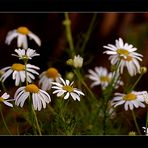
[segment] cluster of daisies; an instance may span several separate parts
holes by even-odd
[[[103,53],[110,55],[109,59],[111,63],[113,66],[116,65],[118,66],[115,75],[115,72],[108,72],[108,70],[104,67],[95,67],[95,70],[90,69],[88,70],[89,74],[87,76],[89,79],[93,81],[93,82],[91,85],[91,87],[93,87],[97,85],[101,85],[101,88],[104,90],[111,82],[114,77],[114,84],[113,82],[112,87],[115,89],[123,85],[123,83],[120,78],[120,77],[123,73],[124,69],[128,69],[127,70],[130,76],[134,76],[141,73],[141,67],[139,61],[142,61],[142,55],[136,52],[137,48],[133,47],[133,45],[126,43],[124,44],[123,40],[120,37],[119,39],[115,41],[115,45],[109,44],[107,45],[109,46],[102,46],[106,49],[108,49]],[[135,108],[142,107],[144,108],[145,107],[145,103],[148,103],[148,95],[147,91],[141,91],[139,92],[132,90],[126,94],[122,93],[116,93],[115,92],[114,97],[111,101],[113,107],[116,107],[120,105],[124,104],[124,108],[127,112],[128,109],[132,110]]]
[[[25,102],[28,98],[32,98],[32,104],[34,109],[39,111],[43,108],[46,108],[47,104],[51,102],[51,98],[49,93],[51,89],[55,90],[52,93],[58,97],[62,97],[65,99],[71,98],[74,100],[80,101],[80,97],[86,95],[79,89],[74,87],[74,81],[70,82],[68,79],[64,80],[58,70],[54,67],[50,67],[45,71],[40,74],[39,72],[40,68],[36,66],[29,63],[32,58],[40,55],[35,50],[28,47],[28,38],[34,40],[37,45],[41,47],[41,41],[39,37],[32,32],[26,27],[18,27],[20,28],[8,32],[5,43],[9,45],[14,38],[17,38],[17,45],[18,49],[15,49],[12,55],[18,58],[22,62],[15,63],[10,66],[5,67],[0,70],[1,75],[0,80],[3,84],[10,75],[15,82],[15,86],[19,87],[12,98],[10,96],[6,91],[0,98],[0,102],[2,102],[8,106],[13,107],[12,101],[14,101],[16,106],[23,107]],[[131,77],[141,73],[141,68],[140,63],[142,60],[143,55],[136,52],[137,48],[133,47],[133,45],[126,43],[125,44],[121,38],[115,41],[115,45],[109,44],[106,46],[102,46],[107,50],[102,53],[110,55],[109,60],[112,66],[116,66],[115,70],[111,72],[108,72],[107,68],[101,66],[99,67],[95,66],[94,70],[89,69],[86,77],[93,81],[90,87],[94,87],[100,85],[103,92],[111,85],[115,90],[124,85],[123,81],[121,80],[121,76],[126,68]],[[131,110],[140,107],[144,108],[146,102],[148,104],[148,91],[136,91],[132,90],[123,94],[118,92],[114,93],[114,97],[110,101],[112,107],[116,107],[124,104],[124,108],[126,111],[130,109]],[[72,66],[75,68],[81,68],[83,64],[83,58],[79,55],[75,55],[73,59],[68,59],[67,64]],[[35,79],[38,75],[39,78],[38,85]],[[146,128],[144,127],[144,128],[146,132]]]
[[[8,32],[6,39],[6,43],[9,45],[13,39],[17,37],[17,45],[19,49],[15,49],[15,54],[12,54],[12,56],[16,56],[18,59],[22,61],[22,62],[12,64],[11,66],[8,66],[1,69],[1,75],[0,80],[3,84],[7,78],[11,76],[12,78],[15,82],[15,86],[20,86],[16,91],[14,95],[13,99],[7,99],[11,96],[5,92],[0,98],[0,102],[2,102],[7,105],[13,108],[13,104],[8,101],[15,101],[15,105],[22,107],[23,107],[26,100],[30,97],[32,98],[32,104],[34,108],[34,110],[38,110],[39,112],[42,108],[46,108],[46,106],[50,101],[51,103],[51,98],[48,92],[46,92],[52,88],[53,90],[54,88],[53,94],[57,94],[57,98],[62,96],[65,98],[63,99],[73,98],[73,100],[77,100],[80,101],[80,95],[84,96],[84,93],[80,90],[74,87],[74,82],[70,82],[68,79],[64,80],[56,68],[52,67],[49,68],[45,71],[40,74],[39,74],[38,70],[40,70],[40,68],[27,62],[36,56],[41,56],[35,50],[28,48],[27,36],[30,39],[33,39],[40,47],[41,43],[41,42],[38,36],[33,33],[26,27],[19,27],[19,28],[12,31]],[[75,60],[77,57],[76,55],[73,62],[76,67],[82,64],[83,60],[78,57],[79,60]],[[35,84],[35,77],[39,75],[39,80],[38,84],[39,85]]]

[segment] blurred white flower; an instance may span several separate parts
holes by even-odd
[[[57,93],[57,97],[59,97],[66,93],[66,96],[65,94],[64,99],[68,99],[70,96],[75,100],[81,101],[80,100],[80,95],[83,95],[84,97],[84,93],[80,90],[76,88],[73,87],[73,84],[74,82],[69,83],[71,82],[68,80],[65,81],[61,78],[58,79],[62,82],[62,84],[57,82],[50,82],[53,84],[52,88],[55,89],[56,89],[53,93],[53,94]]]
[[[52,85],[51,81],[52,83],[54,81],[59,82],[58,79],[59,81],[59,77],[61,77],[61,76],[57,69],[56,69],[52,67],[50,69],[49,67],[46,71],[42,72],[40,76],[39,75],[40,80],[39,81],[39,85],[41,85],[41,89],[46,90],[50,90]]]
[[[11,54],[14,56],[18,57],[20,59],[25,60],[32,59],[32,57],[41,55],[35,52],[37,51],[29,48],[27,50],[25,49],[15,49],[15,52],[18,54]]]
[[[144,130],[145,135],[148,136],[148,128],[144,127],[142,127]]]
[[[26,77],[25,72],[25,65],[19,63],[15,63],[11,66],[10,66],[0,69],[5,72],[4,73],[1,77],[0,79],[3,83],[12,73],[12,79],[15,80],[15,84],[17,87],[20,83],[21,82],[25,82]],[[40,75],[39,74],[36,70],[39,70],[40,68],[36,66],[29,64],[26,65],[27,76],[27,80],[30,84],[35,78],[36,77],[32,74]]]
[[[133,76],[140,72],[140,66],[139,61],[142,61],[141,57],[142,57],[144,56],[140,54],[136,52],[134,52],[138,49],[134,47],[133,46],[133,45],[126,43],[124,44],[123,40],[120,37],[119,40],[116,40],[116,45],[108,44],[108,46],[102,46],[105,48],[110,49],[104,52],[105,53],[111,55],[109,58],[109,61],[110,59],[112,65],[114,65],[118,63],[120,60],[120,62],[119,68],[122,75],[123,72],[123,68],[126,67],[130,75]]]
[[[28,35],[29,39],[33,39],[38,45],[39,46],[41,46],[41,41],[38,36],[33,33],[26,27],[20,27],[18,28],[8,32],[7,36],[6,37],[5,43],[9,45],[10,45],[11,41],[15,38],[17,37],[17,47],[21,47],[25,49],[29,48],[28,47],[27,37]]]
[[[134,91],[130,92],[132,93],[125,94],[119,93],[115,93],[115,97],[113,98],[112,103],[113,106],[116,107],[120,105],[124,104],[124,108],[127,112],[128,108],[131,110],[135,109],[133,108],[136,107],[134,108],[143,107],[144,109],[145,105],[146,104],[142,104],[145,102],[144,97],[145,91],[138,92]]]
[[[40,89],[34,84],[29,84],[29,85],[18,88],[14,95],[15,103],[18,106],[23,107],[24,103],[29,96],[31,96],[32,97],[34,110],[37,110],[39,111],[43,108],[41,107],[46,108],[46,103],[52,102],[51,101],[50,95],[46,92]]]
[[[146,103],[147,105],[148,103],[148,92],[147,91],[143,91],[143,96]]]
[[[2,102],[6,105],[10,107],[13,107],[13,103],[12,105],[9,101],[14,101],[14,99],[7,99],[11,96],[9,94],[5,92],[0,98],[0,102]]]
[[[98,86],[96,85],[101,85],[102,89],[105,89],[109,84],[113,78],[114,77],[114,73],[110,72],[109,74],[108,71],[106,68],[102,67],[95,67],[95,71],[94,71],[90,69],[89,68],[88,72],[91,73],[86,76],[93,81],[94,81],[91,85],[91,87]],[[119,80],[117,80],[116,87],[114,82],[113,87],[118,88],[119,85],[123,85],[123,82]]]

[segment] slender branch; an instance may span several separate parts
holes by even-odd
[[[132,92],[130,91],[134,90],[135,87],[138,83],[142,77],[143,75],[143,73],[140,74],[140,75],[133,85],[129,90],[128,92]]]
[[[5,121],[2,110],[1,105],[0,106],[0,111],[3,122],[6,129],[10,136],[11,135],[12,135]]]
[[[67,40],[68,41],[71,52],[72,57],[72,59],[75,54],[73,40],[71,30],[71,21],[70,20],[67,12],[64,13],[65,17],[65,21],[64,19],[63,24],[64,24],[66,28],[66,32]]]
[[[132,114],[134,121],[135,125],[139,135],[141,135],[141,133],[136,119],[134,111],[132,109]]]
[[[42,135],[40,127],[38,121],[35,111],[32,106],[32,109],[35,119],[37,129],[40,136]]]
[[[94,14],[88,29],[85,35],[84,41],[80,49],[80,52],[83,52],[88,41],[92,32],[94,25],[97,15],[97,13]]]

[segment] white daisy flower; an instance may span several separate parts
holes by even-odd
[[[14,99],[7,99],[11,96],[5,92],[0,98],[0,102],[2,102],[6,105],[10,107],[13,107],[13,103],[12,105],[9,101],[14,101]]]
[[[32,101],[34,109],[39,111],[43,108],[41,107],[46,108],[46,104],[52,101],[51,100],[51,99],[48,93],[40,89],[34,84],[29,84],[29,85],[18,88],[14,95],[15,103],[18,106],[23,107],[24,103],[29,96],[31,95],[33,101]]]
[[[140,107],[143,107],[144,109],[145,105],[146,104],[142,104],[145,102],[144,97],[145,91],[138,92],[134,91],[130,92],[132,93],[125,94],[119,93],[115,93],[115,97],[113,98],[112,103],[113,106],[116,107],[120,105],[124,104],[124,108],[127,112],[128,109],[133,110],[135,106],[136,108]]]
[[[49,67],[46,71],[42,72],[40,76],[39,75],[40,80],[39,81],[39,85],[41,85],[41,89],[46,90],[50,90],[52,85],[51,81],[52,83],[53,81],[60,82],[58,81],[60,76],[61,76],[58,71],[58,70],[52,67],[50,69]]]
[[[91,85],[91,87],[98,86],[96,85],[101,85],[102,89],[105,89],[109,84],[114,76],[114,73],[110,72],[109,74],[107,70],[107,69],[103,67],[95,67],[95,71],[94,71],[90,69],[88,71],[90,74],[86,76],[93,81],[94,81]],[[115,84],[112,85],[116,88],[118,88],[119,85],[123,85],[123,82],[119,80],[118,79],[115,87]],[[116,77],[117,79],[117,76]]]
[[[25,49],[15,49],[15,52],[18,54],[10,54],[17,57],[20,59],[25,60],[32,59],[32,57],[41,55],[35,52],[37,51],[29,48],[27,50]]]
[[[15,38],[17,37],[17,46],[19,47],[23,47],[21,48],[27,49],[28,47],[27,36],[31,39],[32,39],[39,45],[37,46],[41,46],[41,41],[38,36],[33,33],[26,27],[20,27],[18,28],[8,32],[7,36],[6,37],[5,43],[9,45],[10,45],[11,41]]]
[[[80,95],[83,95],[84,97],[84,93],[80,90],[76,88],[73,87],[73,84],[74,82],[69,83],[71,82],[68,80],[65,81],[61,78],[58,79],[61,80],[62,84],[57,82],[50,82],[53,84],[52,88],[55,89],[56,89],[53,93],[53,94],[57,93],[57,97],[59,97],[63,95],[63,94],[67,94],[64,96],[64,99],[68,99],[70,96],[75,100],[81,101],[80,100]]]
[[[12,73],[12,79],[15,80],[15,86],[17,86],[21,83],[19,82],[25,82],[26,77],[25,72],[25,65],[18,63],[16,63],[11,66],[6,67],[1,69],[2,71],[6,71],[5,72],[1,77],[0,79],[3,83]],[[30,84],[35,78],[36,77],[32,74],[40,75],[39,74],[36,70],[39,70],[40,68],[36,66],[29,64],[26,65],[27,76],[27,80]]]
[[[144,127],[142,127],[144,130],[145,135],[148,136],[148,128]]]
[[[79,56],[81,55],[76,55],[78,56],[74,56],[74,59],[71,59],[67,60],[67,64],[70,65],[74,66],[76,68],[81,68],[83,64],[83,58]]]
[[[130,75],[133,76],[137,74],[139,71],[140,73],[140,66],[139,61],[142,61],[141,57],[142,57],[144,56],[140,54],[136,52],[134,52],[138,49],[134,47],[133,46],[133,45],[126,43],[124,44],[123,40],[120,37],[119,40],[116,40],[116,45],[108,44],[108,46],[102,46],[105,48],[110,50],[105,51],[104,53],[111,55],[109,58],[109,61],[110,59],[112,65],[115,65],[116,64],[121,60],[119,67],[121,74],[123,73],[123,68],[126,67]]]

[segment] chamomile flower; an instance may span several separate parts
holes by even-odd
[[[57,93],[57,97],[59,97],[63,95],[64,93],[64,96],[65,94],[64,99],[68,99],[70,96],[75,100],[81,101],[80,100],[80,95],[83,95],[84,97],[84,93],[80,90],[76,88],[73,87],[73,83],[75,82],[71,82],[71,84],[69,80],[64,81],[62,78],[59,78],[61,82],[62,83],[54,82],[50,82],[53,84],[52,88],[56,90],[52,93],[55,94]]]
[[[90,69],[88,70],[89,74],[86,76],[93,81],[94,81],[91,85],[91,87],[98,86],[96,85],[101,85],[102,89],[104,89],[108,86],[112,79],[114,75],[114,73],[110,72],[109,74],[108,71],[106,68],[102,67],[95,67],[95,70],[94,71]],[[117,80],[117,83],[115,87],[115,84],[113,84],[115,88],[118,88],[119,85],[123,85],[123,82],[119,80]]]
[[[83,64],[83,58],[79,55],[76,56],[76,54],[73,59],[71,59],[67,60],[67,64],[70,65],[74,66],[76,68],[81,68]]]
[[[134,91],[131,92],[127,94],[117,93],[115,93],[115,96],[112,101],[112,105],[115,107],[119,106],[120,105],[124,104],[124,108],[127,112],[128,109],[133,110],[134,108],[135,106],[135,108],[142,107],[144,108],[145,106],[144,101],[145,103],[144,97],[145,91],[138,92]]]
[[[49,67],[46,71],[42,72],[40,76],[39,75],[40,80],[39,81],[39,85],[41,85],[41,89],[46,90],[50,90],[52,85],[51,81],[52,83],[54,81],[58,82],[60,76],[61,76],[57,69],[56,69],[52,67],[50,69]]]
[[[148,104],[148,92],[147,91],[143,91],[143,96],[146,104]]]
[[[29,85],[18,88],[17,91],[16,91],[14,96],[15,100],[15,104],[18,106],[23,107],[24,104],[27,98],[30,96],[32,97],[32,101],[34,109],[35,110],[41,111],[40,110],[43,108],[41,107],[46,108],[46,104],[50,102],[51,102],[51,100],[50,95],[46,92],[40,89],[34,84],[29,84]]]
[[[15,38],[17,37],[17,46],[19,47],[23,47],[21,48],[27,49],[28,47],[27,36],[31,39],[32,39],[39,45],[37,46],[41,46],[41,41],[38,36],[33,33],[26,27],[22,27],[24,26],[20,27],[11,31],[9,31],[6,37],[5,43],[9,45],[10,45],[11,41]]]
[[[11,66],[10,66],[0,69],[3,71],[5,71],[3,75],[2,75],[0,79],[3,83],[12,73],[12,79],[15,80],[15,85],[17,86],[21,83],[19,82],[24,82],[26,78],[25,71],[25,65],[19,63],[15,63]],[[36,66],[29,64],[26,65],[27,76],[27,80],[30,84],[35,78],[36,77],[32,74],[40,75],[39,74],[36,70],[39,70],[40,68]]]
[[[18,54],[11,54],[14,56],[18,57],[20,59],[24,60],[33,59],[31,58],[37,56],[41,55],[35,52],[37,51],[29,48],[27,50],[25,49],[15,49],[15,52]]]
[[[13,107],[13,103],[12,105],[9,101],[14,101],[14,99],[7,99],[11,96],[9,94],[5,92],[0,98],[0,102],[2,102],[6,105],[10,107]]]
[[[140,73],[140,66],[139,61],[143,61],[142,60],[143,55],[139,54],[140,53],[134,52],[138,49],[134,47],[133,46],[133,45],[126,43],[124,44],[123,40],[120,37],[119,40],[116,40],[116,45],[108,44],[108,46],[102,46],[105,48],[110,50],[105,51],[104,53],[111,55],[109,58],[109,61],[110,59],[112,65],[114,65],[118,63],[120,60],[120,63],[119,68],[122,75],[124,67],[126,67],[130,75],[133,76],[137,74],[139,71]]]
[[[148,136],[148,128],[144,127],[142,127],[144,130],[145,135]]]

